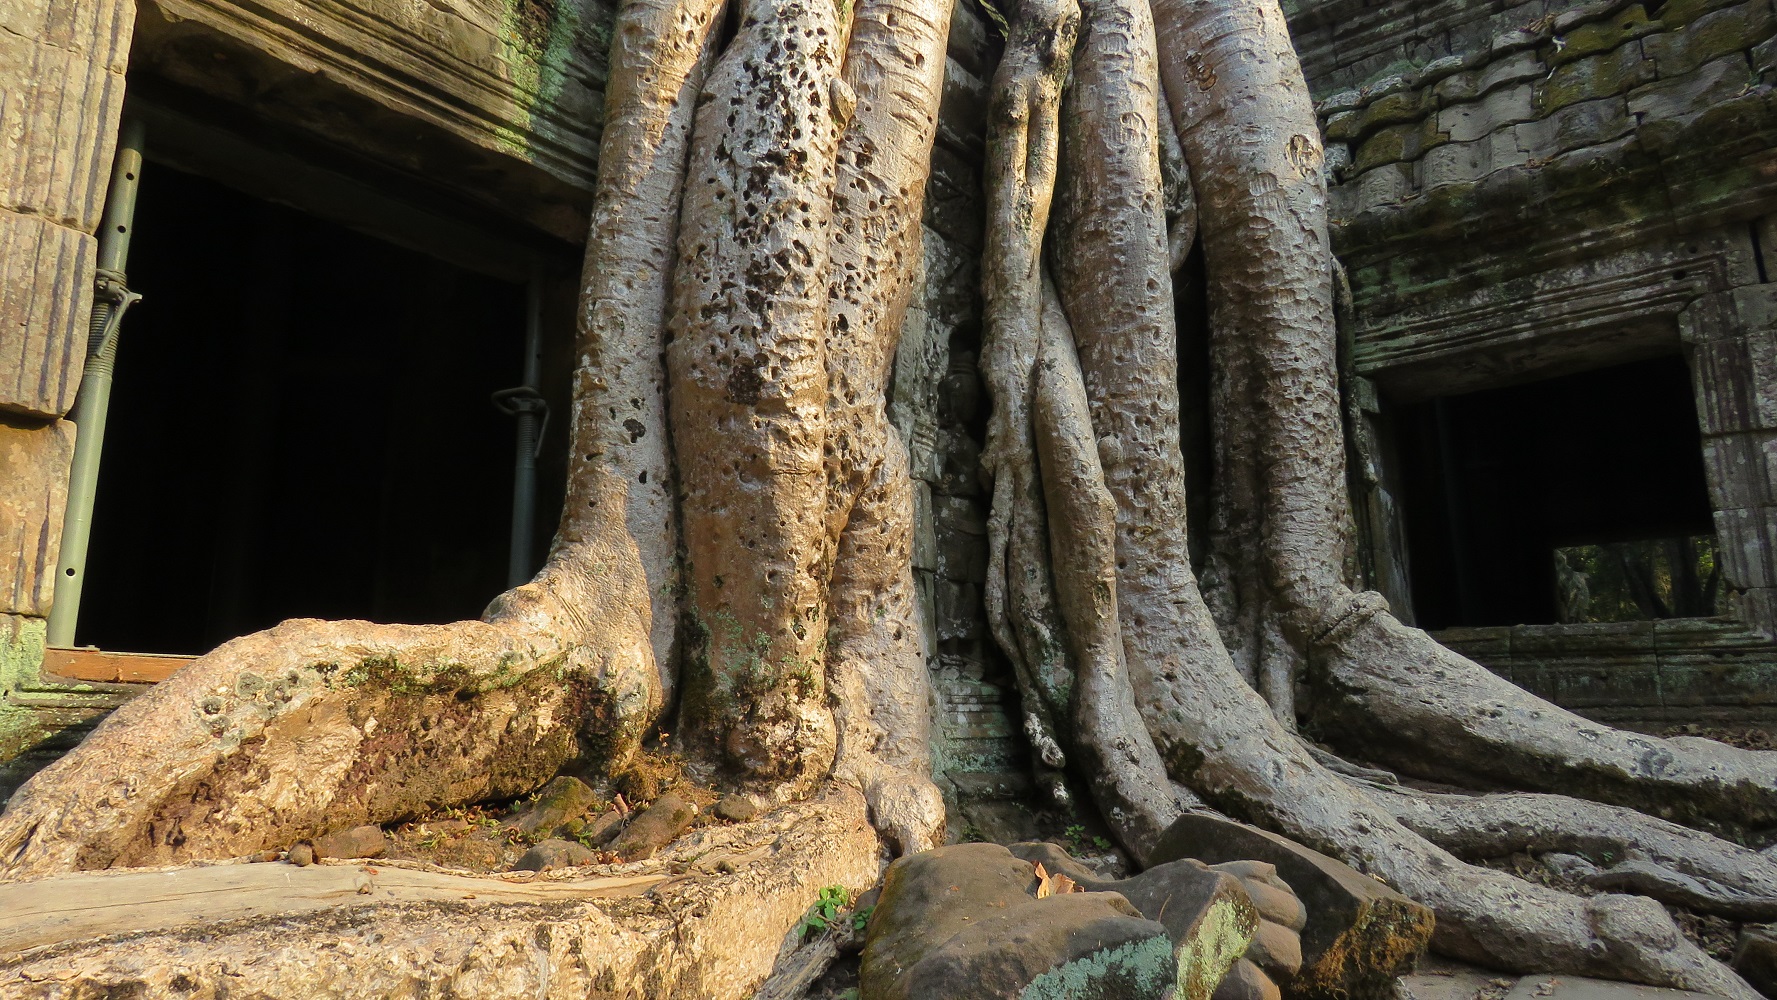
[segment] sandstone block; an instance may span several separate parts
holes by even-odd
[[[1165,924],[1144,917],[1136,902],[1122,893],[1095,888],[1103,882],[1050,844],[1018,846],[1056,866],[1048,875],[1071,877],[1080,883],[1040,879],[1035,865],[993,844],[962,844],[904,857],[891,866],[867,931],[862,970],[862,994],[880,998],[1012,998],[1033,996],[1132,999],[1177,996],[1184,1000],[1206,1000],[1246,943],[1257,915],[1232,879],[1186,863],[1115,885],[1159,894],[1174,886]]]
[[[1232,949],[1230,942],[1221,939],[1229,929],[1245,929],[1249,939],[1244,952],[1228,951],[1229,956],[1240,954],[1264,968],[1269,961],[1279,974],[1295,974],[1300,968],[1299,920],[1306,912],[1270,864],[1247,862],[1211,867],[1191,858],[1153,866],[1132,877],[1112,880],[1101,878],[1051,843],[1023,843],[1009,847],[1014,855],[1067,875],[1086,891],[1116,892],[1126,897],[1146,916],[1164,924],[1175,942],[1198,942],[1193,951],[1181,954],[1180,969],[1195,969],[1189,980],[1181,979],[1182,995],[1202,995],[1214,989],[1211,972],[1228,968],[1226,961],[1205,950],[1205,943]],[[1270,910],[1286,918],[1282,923],[1269,919],[1257,906],[1253,888],[1263,891]]]
[[[677,794],[668,791],[631,820],[629,824],[610,846],[626,861],[648,859],[688,828],[697,815],[697,807]]]
[[[1777,31],[1777,20],[1768,4],[1743,3],[1706,13],[1680,28],[1649,35],[1642,40],[1642,49],[1657,64],[1661,77],[1674,77],[1690,73],[1717,58],[1739,53],[1771,38]]]
[[[1360,138],[1365,117],[1357,110],[1343,110],[1332,113],[1326,117],[1323,127],[1323,139],[1328,142],[1346,142]]]
[[[1534,51],[1515,51],[1480,67],[1447,76],[1434,85],[1433,92],[1441,102],[1448,105],[1476,101],[1498,87],[1543,78],[1548,74],[1548,67],[1539,59]]]
[[[1212,1000],[1281,1000],[1281,991],[1274,981],[1253,962],[1243,958],[1235,963],[1214,993]]]
[[[1745,432],[1721,433],[1702,438],[1702,466],[1709,484],[1709,503],[1716,510],[1735,510],[1777,503],[1777,433],[1766,430],[1745,430]]]
[[[1357,186],[1354,215],[1399,204],[1412,193],[1412,184],[1409,178],[1410,165],[1393,164],[1362,172],[1354,182]]]
[[[1634,126],[1622,96],[1582,102],[1563,108],[1540,120],[1517,126],[1517,142],[1529,152],[1531,159],[1546,160],[1565,152],[1605,143],[1628,133]]]
[[[622,830],[624,815],[613,808],[603,813],[586,826],[582,832],[585,840],[593,846],[604,846]]]
[[[1518,129],[1524,126],[1514,125],[1490,134],[1487,140],[1488,146],[1488,159],[1490,170],[1495,171],[1523,165],[1528,162],[1531,154],[1518,142]]]
[[[1657,30],[1656,24],[1651,22],[1642,4],[1633,4],[1604,19],[1588,21],[1569,27],[1558,21],[1555,29],[1561,45],[1551,45],[1545,54],[1546,62],[1556,65],[1614,49],[1629,41]],[[1578,10],[1568,14],[1580,14]]]
[[[1358,146],[1354,155],[1353,168],[1362,171],[1384,165],[1418,158],[1422,151],[1421,130],[1417,124],[1409,125],[1395,125],[1384,128],[1372,135]]]
[[[36,216],[15,214],[0,207],[0,411],[40,418],[63,417],[74,403],[84,365],[97,243],[92,237]]]
[[[578,843],[556,839],[543,841],[529,849],[514,865],[515,871],[545,871],[591,864],[596,861],[596,857],[589,849]]]
[[[1478,101],[1452,105],[1438,112],[1438,128],[1454,142],[1464,142],[1482,138],[1497,129],[1509,125],[1534,119],[1536,115],[1533,86],[1527,82],[1522,82],[1488,93]]]
[[[313,851],[316,857],[342,859],[371,858],[380,856],[387,849],[387,838],[380,826],[367,824],[327,834],[312,841]]]
[[[1643,57],[1639,45],[1624,45],[1612,51],[1591,56],[1558,66],[1536,89],[1538,110],[1545,115],[1583,101],[1619,95],[1655,79],[1655,66],[1652,60]]]
[[[1755,507],[1714,511],[1714,519],[1718,542],[1717,551],[1725,581],[1734,589],[1765,588],[1777,587],[1777,566],[1773,566],[1773,558],[1777,553],[1777,506],[1759,506]]]
[[[77,16],[70,47],[45,40],[64,33],[60,17],[44,22],[40,36],[23,36],[0,30],[0,95],[4,96],[5,127],[0,129],[0,208],[37,217],[88,234],[98,225],[115,147],[115,133],[124,95],[123,65],[110,62],[120,36],[127,49],[129,23],[92,24]],[[116,6],[108,3],[94,5],[116,13]]]
[[[980,147],[985,130],[988,102],[988,89],[984,80],[965,69],[954,60],[946,58],[939,126],[939,135],[941,140],[957,151],[973,151]]]
[[[1759,389],[1762,383],[1768,385],[1773,373],[1769,338],[1750,336],[1742,339],[1716,339],[1695,345],[1691,361],[1700,427],[1705,435],[1720,435],[1769,426],[1763,419]]]
[[[1490,171],[1489,141],[1484,139],[1470,142],[1453,142],[1432,149],[1425,156],[1421,167],[1424,188],[1429,189],[1451,184],[1474,181],[1486,175]]]
[[[74,425],[66,420],[41,425],[0,418],[0,550],[10,557],[0,562],[0,612],[46,617],[53,601],[55,568],[67,498],[67,482],[76,433]]]
[[[714,813],[722,819],[732,822],[748,822],[758,815],[758,806],[750,799],[741,795],[727,795],[714,806]]]
[[[1751,82],[1746,61],[1737,53],[1714,60],[1682,76],[1663,79],[1632,90],[1628,97],[1628,110],[1642,122],[1678,119],[1706,111],[1715,105],[1742,94]]]
[[[1777,995],[1777,929],[1770,925],[1749,925],[1740,930],[1732,960],[1733,968],[1756,989],[1767,996]]]
[[[1301,935],[1303,963],[1300,973],[1279,985],[1293,996],[1312,998],[1379,997],[1388,995],[1395,977],[1408,970],[1429,941],[1434,921],[1430,910],[1338,861],[1275,834],[1213,816],[1189,814],[1177,821],[1162,837],[1152,854],[1153,863],[1189,857],[1213,863],[1258,859],[1274,865],[1280,878],[1292,889],[1306,907],[1307,919]]]

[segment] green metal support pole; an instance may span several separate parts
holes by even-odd
[[[541,374],[541,342],[543,277],[540,269],[533,273],[527,288],[526,329],[521,386],[494,393],[494,406],[516,419],[516,448],[508,577],[508,586],[515,587],[527,582],[532,574],[532,549],[534,545],[536,493],[536,462],[548,417],[548,407],[538,390]]]
[[[142,162],[144,130],[140,122],[130,120],[122,128],[98,238],[96,278],[85,368],[72,417],[77,429],[57,571],[54,599],[47,629],[48,645],[65,647],[73,645],[82,592],[95,495],[116,355],[117,329],[126,310],[141,297],[128,289],[125,274]]]

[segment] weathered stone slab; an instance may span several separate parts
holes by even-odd
[[[364,0],[283,0],[247,5],[221,0],[143,0],[132,66],[247,108],[258,116],[323,138],[440,184],[570,241],[583,240],[601,128],[606,55],[615,5],[592,0],[524,4],[485,0],[430,4]]]
[[[1717,551],[1725,580],[1737,590],[1777,587],[1777,516],[1777,506],[1756,507],[1716,511],[1714,515],[1718,545]]]
[[[867,887],[877,876],[877,841],[857,793],[838,789],[807,802],[785,807],[749,826],[714,829],[689,839],[661,861],[640,871],[588,871],[577,877],[454,876],[378,864],[292,868],[276,863],[184,869],[178,877],[203,883],[262,878],[274,891],[255,898],[223,886],[199,899],[170,893],[165,872],[97,873],[6,886],[53,899],[60,886],[135,884],[144,903],[176,919],[136,920],[125,946],[110,934],[132,914],[91,904],[77,911],[84,922],[110,924],[72,933],[7,901],[0,905],[0,925],[13,921],[53,948],[20,955],[19,944],[0,942],[0,996],[15,998],[78,995],[168,1000],[224,994],[292,998],[316,997],[457,996],[496,1000],[625,995],[745,1000],[768,974],[778,945],[824,886]],[[277,890],[281,881],[321,891]],[[99,897],[109,904],[124,897],[113,890]]]
[[[1043,866],[1047,872],[1066,874],[1084,891],[1116,893],[1131,902],[1143,916],[1162,924],[1178,949],[1179,1000],[1208,1000],[1235,960],[1243,955],[1253,959],[1253,946],[1268,926],[1293,939],[1295,930],[1263,920],[1245,881],[1233,873],[1211,869],[1193,858],[1158,864],[1125,879],[1103,879],[1048,842],[1025,842],[1008,848],[1015,857]],[[1282,907],[1295,903],[1292,917],[1303,909],[1285,887],[1282,891],[1289,903],[1272,900]],[[1293,974],[1300,965],[1300,948],[1295,944],[1295,964],[1287,970]],[[1288,950],[1292,942],[1283,942],[1283,950]]]
[[[74,447],[75,427],[66,420],[36,425],[0,418],[0,552],[7,555],[0,559],[0,612],[46,617],[53,599],[55,566],[66,503],[67,478]]]
[[[59,3],[48,0],[10,0],[0,10],[0,142],[0,207],[86,232],[96,228],[107,188],[124,88],[123,73],[135,17],[132,0],[97,0],[91,3]]]
[[[1749,72],[1743,55],[1736,53],[1715,60],[1682,76],[1655,81],[1630,92],[1628,99],[1628,111],[1645,121],[1676,119],[1700,113],[1712,106],[1745,93],[1749,83]]]
[[[45,651],[46,624],[43,618],[0,613],[0,806],[24,780],[78,743],[110,711],[145,689],[148,685],[75,682],[43,675],[41,667]]]
[[[1053,997],[1131,1000],[1178,996],[1183,1000],[1206,1000],[1248,941],[1257,914],[1233,880],[1182,862],[1167,872],[1151,870],[1141,887],[1134,878],[1116,885],[1164,892],[1162,882],[1175,888],[1166,925],[1144,917],[1128,897],[1114,891],[1093,891],[1093,875],[1050,845],[1019,845],[1054,863],[1057,870],[1044,872],[996,844],[962,844],[904,857],[891,866],[868,928],[862,968],[862,994],[881,1000]],[[1071,875],[1087,881],[1074,885],[1066,879]],[[1216,903],[1229,900],[1238,912]]]
[[[365,824],[345,829],[334,831],[314,839],[312,845],[315,855],[320,858],[345,859],[372,858],[382,855],[387,847],[387,839],[381,827],[373,824]]]
[[[1464,963],[1433,954],[1425,957],[1413,972],[1398,979],[1400,1000],[1478,1000],[1485,991],[1497,996],[1500,991],[1511,988],[1518,976]]]
[[[543,786],[529,803],[516,810],[503,821],[502,827],[527,837],[540,833],[549,833],[571,820],[584,816],[596,800],[595,792],[583,782],[571,776],[558,776]]]
[[[62,416],[72,407],[83,368],[91,301],[96,243],[92,237],[32,215],[20,215],[0,207],[0,411],[44,419]]]
[[[1179,858],[1195,858],[1212,864],[1253,859],[1270,863],[1306,906],[1308,918],[1301,935],[1303,965],[1300,973],[1281,985],[1292,997],[1340,999],[1387,996],[1394,978],[1409,969],[1428,944],[1434,924],[1432,911],[1332,858],[1277,835],[1222,818],[1188,813],[1167,830],[1151,854],[1155,865]]]
[[[1698,16],[1680,29],[1647,35],[1641,42],[1642,49],[1656,62],[1662,77],[1677,77],[1691,72],[1713,59],[1748,49],[1770,38],[1777,29],[1777,20],[1768,4],[1755,2],[1744,2]]]
[[[699,811],[695,805],[673,792],[667,792],[657,799],[631,821],[611,844],[611,849],[626,860],[640,860],[652,858],[657,851],[669,843],[690,826]]]

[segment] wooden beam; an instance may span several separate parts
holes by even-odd
[[[72,648],[50,647],[45,650],[42,672],[61,678],[106,683],[150,683],[165,680],[181,667],[195,660],[194,656],[103,651],[95,648]]]

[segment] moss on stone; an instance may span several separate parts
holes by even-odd
[[[1631,4],[1607,19],[1580,24],[1563,35],[1554,36],[1542,56],[1553,67],[1592,55],[1614,50],[1626,42],[1660,29],[1664,24],[1650,20],[1642,4]]]

